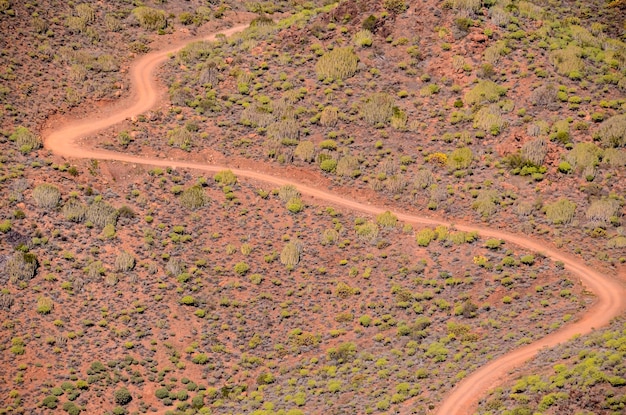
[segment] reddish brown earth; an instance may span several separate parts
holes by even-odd
[[[467,377],[453,389],[437,410],[436,414],[469,414],[481,395],[506,377],[510,370],[521,365],[543,348],[553,346],[566,341],[576,334],[586,334],[599,327],[606,325],[612,319],[626,310],[626,290],[618,275],[607,275],[592,269],[580,261],[553,248],[544,241],[469,224],[453,223],[458,230],[477,231],[483,236],[501,239],[541,253],[556,261],[561,261],[569,271],[578,276],[582,284],[597,297],[595,304],[577,321],[550,335],[498,358]],[[44,133],[45,147],[57,155],[72,158],[82,158],[119,161],[129,163],[200,170],[215,173],[229,167],[174,159],[150,158],[85,147],[79,141],[87,136],[151,109],[159,102],[161,91],[153,76],[155,69],[173,53],[182,48],[185,42],[171,44],[168,48],[144,56],[134,64],[131,71],[132,93],[128,99],[111,110],[101,109],[108,115],[102,116],[94,114],[81,120],[70,120],[60,126],[50,129]],[[278,185],[295,184],[303,195],[308,197],[365,213],[377,214],[393,208],[389,206],[376,206],[360,202],[307,185],[301,184],[297,176],[286,178],[244,169],[231,168],[237,176]],[[428,225],[452,225],[446,221],[405,213],[396,213],[399,220],[409,223]],[[244,24],[220,32],[229,35],[244,29]],[[408,413],[411,400],[404,402]],[[204,38],[212,39],[214,35]]]

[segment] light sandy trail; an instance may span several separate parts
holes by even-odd
[[[544,347],[550,347],[566,341],[576,334],[586,334],[597,328],[605,325],[626,310],[626,289],[617,277],[605,275],[586,266],[578,259],[554,249],[544,242],[524,236],[468,224],[454,224],[456,229],[467,231],[478,231],[482,237],[498,238],[528,249],[539,252],[553,260],[563,262],[566,269],[579,277],[583,285],[596,296],[596,301],[578,320],[547,336],[521,348],[512,351],[496,359],[469,375],[450,392],[437,410],[436,415],[469,415],[481,396],[505,377],[510,370],[520,366]],[[100,118],[94,113],[92,118],[70,122],[46,134],[44,145],[55,154],[71,158],[110,160],[147,165],[192,169],[210,172],[217,172],[229,167],[176,160],[149,158],[92,148],[81,148],[78,140],[129,118],[147,111],[157,104],[162,90],[154,79],[154,70],[171,54],[181,49],[185,45],[181,43],[144,56],[135,63],[131,69],[132,95],[120,105],[116,105],[111,114]],[[375,215],[394,208],[372,206],[287,179],[253,171],[230,168],[239,177],[253,179],[279,186],[290,184],[296,185],[303,195],[349,209]],[[452,225],[441,220],[397,212],[399,220],[409,223],[425,225]],[[227,35],[243,30],[247,26],[241,25],[220,32]],[[401,409],[405,413],[410,413],[412,400],[408,400]],[[215,36],[209,36],[204,39],[210,40]]]

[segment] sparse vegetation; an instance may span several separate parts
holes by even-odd
[[[0,19],[12,43],[0,52],[1,185],[4,205],[0,213],[0,336],[4,341],[0,378],[7,386],[0,401],[0,412],[135,413],[319,413],[434,412],[448,391],[478,367],[579,319],[592,300],[569,265],[509,242],[506,233],[541,241],[602,272],[619,273],[626,244],[623,217],[626,157],[619,127],[624,107],[624,47],[620,15],[596,0],[581,5],[461,0],[419,3],[404,1],[278,2],[182,1],[70,3],[54,8],[51,1],[23,2],[0,0]],[[529,370],[547,376],[516,388],[505,386],[486,401],[486,413],[619,412],[623,389],[618,352],[603,350],[621,340],[607,331],[601,338],[582,336],[566,349],[541,353],[562,357],[567,368]],[[109,115],[109,102],[130,94],[128,69],[137,57],[195,33],[207,33],[237,25],[244,9],[257,14],[250,29],[236,35],[195,42],[172,54],[156,72],[170,92],[158,106],[127,118],[107,131],[90,133],[66,149],[91,146],[113,158],[121,151],[126,161],[155,157],[154,164],[60,157],[39,139],[75,112],[90,121],[92,108]],[[309,192],[313,188],[372,207],[373,214],[351,211],[336,199],[325,202]],[[248,177],[251,170],[282,178],[281,187]],[[473,225],[502,231],[502,240],[467,231]],[[216,165],[236,168],[239,173],[214,170]],[[584,368],[595,383],[579,377]],[[409,215],[429,218],[421,224]]]

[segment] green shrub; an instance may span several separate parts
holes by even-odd
[[[69,401],[64,403],[62,407],[64,411],[68,413],[70,415],[79,415],[81,411],[81,408],[76,405],[75,403]]]
[[[435,233],[433,229],[427,228],[425,228],[421,230],[416,234],[416,240],[419,246],[426,247],[430,244],[430,243],[435,237]]]
[[[320,168],[324,171],[330,173],[335,171],[338,162],[334,159],[330,158],[328,159],[324,159],[320,164]]]
[[[388,228],[394,228],[396,225],[398,220],[397,216],[392,213],[389,211],[385,211],[385,212],[378,215],[377,214],[376,220],[377,224],[383,227]]]
[[[37,299],[37,307],[36,311],[41,314],[49,314],[52,310],[54,306],[54,305],[53,301],[48,297],[42,296]]]
[[[553,203],[545,205],[546,216],[552,223],[557,224],[566,224],[570,222],[573,218],[576,208],[576,204],[566,199],[561,199]]]
[[[447,160],[447,164],[449,168],[453,170],[466,169],[471,165],[473,158],[472,150],[468,147],[456,148],[448,157]]]
[[[298,197],[293,197],[287,202],[286,206],[289,212],[296,214],[300,212],[304,209],[304,202]]]
[[[371,32],[375,31],[377,20],[376,16],[372,15],[370,15],[365,19],[363,21],[361,27],[366,30],[367,30]]]
[[[502,115],[500,107],[495,104],[481,108],[474,116],[473,127],[482,129],[491,133],[492,135],[497,136],[506,127],[506,123]]]
[[[61,194],[59,190],[56,186],[49,184],[46,183],[36,186],[32,194],[34,199],[37,206],[41,208],[50,209],[56,208],[59,202]]]
[[[155,396],[159,399],[163,399],[169,396],[169,392],[168,389],[164,388],[159,388],[155,390]]]
[[[485,246],[490,249],[496,249],[500,247],[502,245],[503,241],[499,239],[495,238],[490,238],[485,242]]]
[[[109,204],[101,200],[96,200],[88,207],[85,216],[86,220],[99,227],[104,227],[107,225],[111,225],[115,226],[117,222],[118,215],[119,211]]]
[[[237,178],[236,176],[231,170],[227,169],[228,170],[223,170],[215,174],[214,179],[215,181],[223,186],[232,186],[236,184],[237,182]]]
[[[33,150],[39,149],[42,143],[40,138],[34,134],[30,132],[28,128],[22,126],[18,126],[15,130],[9,137],[10,140],[16,143],[18,149],[23,153],[27,153]]]
[[[57,397],[53,395],[50,395],[45,398],[44,398],[42,402],[42,406],[44,406],[48,408],[49,409],[56,409],[58,405],[58,401],[59,401]]]
[[[209,362],[209,356],[204,353],[199,353],[193,357],[192,360],[193,363],[203,365]]]
[[[186,151],[190,151],[191,147],[193,143],[193,135],[190,131],[183,127],[177,127],[167,132],[168,140],[168,144],[179,148]]]
[[[339,79],[343,80],[352,76],[356,73],[358,64],[358,58],[351,47],[343,47],[341,48],[336,48],[322,55],[316,64],[315,69],[319,79]]]
[[[275,382],[275,378],[273,374],[266,372],[262,372],[257,378],[257,384],[260,385],[267,385]]]
[[[367,242],[373,242],[377,238],[379,233],[379,229],[378,225],[373,222],[369,221],[355,227],[356,233],[358,239]]]
[[[620,114],[612,117],[602,123],[594,135],[594,138],[600,141],[605,148],[613,148],[626,146],[626,114]]]
[[[328,140],[324,140],[321,142],[319,144],[320,149],[331,150],[329,151],[334,151],[337,149],[337,145],[336,141],[331,139],[326,139]]]
[[[347,177],[358,177],[361,173],[359,169],[359,162],[358,158],[354,156],[347,155],[339,159],[337,163],[335,171],[338,176]]]
[[[342,363],[350,361],[356,356],[357,350],[356,345],[352,342],[348,342],[340,344],[336,347],[332,347],[328,349],[327,354],[329,359]]]
[[[249,271],[250,267],[247,263],[243,262],[239,262],[234,265],[233,269],[236,274],[244,276],[242,275],[244,275]]]
[[[7,219],[0,222],[0,232],[2,233],[6,233],[10,231],[12,227],[12,224],[10,220]]]
[[[133,14],[137,19],[142,27],[148,30],[157,30],[164,29],[167,25],[167,20],[164,11],[144,6],[141,6],[133,9]]]
[[[395,14],[399,14],[404,12],[408,7],[404,1],[405,0],[384,0],[383,3],[383,8],[389,12]]]
[[[114,398],[116,403],[120,405],[125,405],[132,401],[132,397],[130,393],[127,388],[124,387],[119,389],[114,392]]]
[[[180,299],[180,303],[184,305],[192,306],[196,304],[196,301],[193,296],[188,295],[186,296],[185,296]]]
[[[566,161],[563,161],[559,163],[558,167],[558,171],[562,173],[567,174],[571,172],[572,168],[571,164]]]
[[[287,184],[289,185],[284,185],[280,187],[278,191],[278,195],[281,201],[286,202],[294,198],[299,198],[301,194],[300,193],[295,186],[291,185]]]
[[[85,219],[87,208],[85,205],[78,200],[74,198],[70,198],[62,207],[62,213],[67,220],[78,223],[82,222]]]
[[[499,100],[501,96],[506,94],[507,89],[498,85],[494,82],[489,80],[482,80],[473,88],[465,94],[464,102],[470,105],[483,103],[486,102],[495,102]]]
[[[311,162],[315,160],[315,145],[310,141],[300,141],[296,147],[294,151],[294,156],[305,162]]]
[[[368,47],[372,45],[373,41],[373,33],[368,30],[364,29],[355,33],[353,37],[353,41],[356,46],[361,47]]]

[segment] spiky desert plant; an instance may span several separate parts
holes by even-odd
[[[486,62],[490,63],[491,65],[495,65],[499,62],[500,58],[510,52],[510,50],[505,40],[501,40],[494,43],[485,49],[483,56]],[[506,18],[510,18],[510,14],[504,11],[504,15]]]
[[[467,12],[475,12],[479,10],[482,4],[481,0],[451,0],[450,3],[454,9]]]
[[[579,47],[573,44],[569,44],[566,48],[553,51],[550,55],[550,60],[559,74],[573,78],[577,78],[584,70],[585,64],[582,58],[583,50]]]
[[[56,208],[59,202],[61,193],[59,189],[55,186],[47,183],[43,183],[45,184],[38,185],[33,191],[32,195],[35,202],[38,207],[46,209],[51,209]]]
[[[278,195],[281,201],[286,202],[294,198],[298,198],[300,197],[300,193],[295,186],[291,185],[285,185],[280,187],[278,191]]]
[[[497,208],[497,202],[499,198],[498,192],[494,190],[482,190],[478,195],[475,200],[472,204],[472,208],[479,214],[483,217],[488,218],[496,212]]]
[[[83,20],[87,23],[92,23],[95,19],[95,13],[93,8],[90,4],[86,3],[82,3],[75,6],[74,13]]]
[[[10,140],[16,143],[18,149],[23,153],[27,153],[33,150],[35,150],[41,147],[41,140],[38,136],[34,134],[27,128],[23,126],[18,126],[15,130],[9,137]]]
[[[135,265],[135,259],[132,254],[126,251],[121,251],[117,256],[115,260],[115,270],[119,272],[125,272],[129,271],[133,269]]]
[[[466,169],[471,165],[473,159],[473,155],[472,150],[468,147],[456,148],[447,159],[447,164],[449,168],[453,170]]]
[[[626,166],[626,149],[612,148],[608,148],[604,150],[602,159],[604,163],[608,164],[609,166],[616,167],[622,167]]]
[[[85,219],[87,208],[85,205],[78,200],[74,198],[70,198],[62,207],[62,213],[67,220],[74,222],[80,223]]]
[[[359,161],[357,157],[351,155],[347,155],[340,158],[337,164],[336,169],[336,173],[338,176],[349,177],[357,177],[361,173],[359,169]]]
[[[294,266],[299,263],[302,250],[302,244],[299,240],[295,240],[287,243],[284,247],[282,251],[280,256],[280,260],[283,265],[290,266]]]
[[[579,143],[574,146],[570,152],[565,155],[565,160],[574,168],[579,171],[583,171],[589,167],[595,167],[599,162],[602,151],[599,147],[592,143]]]
[[[322,232],[321,239],[321,244],[324,246],[328,245],[332,245],[336,243],[339,237],[339,233],[337,230],[333,229],[326,229]]]
[[[305,162],[311,162],[315,160],[315,145],[310,141],[300,141],[296,147],[294,151],[294,156]]]
[[[481,108],[474,116],[473,126],[489,132],[494,136],[500,134],[506,125],[506,122],[502,116],[500,107],[496,104]]]
[[[148,30],[155,30],[164,29],[167,25],[167,20],[164,11],[144,6],[136,7],[132,12],[137,19],[140,25],[144,28]]]
[[[178,127],[171,130],[167,132],[168,140],[168,144],[182,149],[188,151],[189,151],[193,143],[193,133],[182,127]]]
[[[86,220],[99,227],[104,227],[107,225],[112,225],[114,226],[117,222],[118,214],[118,210],[106,202],[100,200],[96,200],[88,207],[85,216]]]
[[[593,201],[586,211],[585,216],[590,222],[596,226],[606,226],[617,215],[621,205],[620,201],[615,199],[605,198],[607,199],[602,199]]]
[[[300,125],[293,119],[286,119],[288,120],[283,120],[273,123],[267,127],[267,136],[269,140],[274,140],[279,142],[285,145],[297,144],[297,138],[298,140]]]
[[[386,211],[376,216],[376,223],[382,227],[387,228],[394,228],[396,225],[398,220],[397,216],[390,212],[390,211]]]
[[[250,105],[241,112],[240,119],[240,123],[244,125],[255,127],[260,127],[265,128],[275,121],[275,117],[271,114],[267,108],[260,106],[254,105]]]
[[[339,119],[339,108],[332,106],[326,106],[322,111],[320,118],[320,124],[323,126],[332,128],[336,126]]]
[[[358,239],[367,242],[371,242],[375,241],[378,236],[379,232],[379,228],[377,224],[371,221],[369,221],[359,225],[355,226],[356,235]]]
[[[52,300],[48,297],[44,296],[40,296],[37,300],[37,306],[36,311],[41,314],[49,314],[52,310],[54,308],[54,304]]]
[[[232,186],[236,184],[237,182],[237,178],[235,174],[230,169],[226,169],[221,171],[216,174],[215,173],[214,179],[215,181],[223,186]]]
[[[393,110],[395,103],[394,98],[389,94],[382,92],[378,92],[369,96],[361,106],[360,111],[361,117],[367,122],[373,125],[381,123],[383,124],[389,121],[393,114]]]
[[[576,208],[576,204],[567,199],[563,198],[553,203],[545,205],[545,212],[547,217],[552,223],[557,224],[567,224],[571,222],[574,216]]]
[[[622,147],[626,146],[626,114],[623,114],[614,116],[603,122],[594,135],[594,137],[600,141],[604,147],[611,148]]]
[[[436,181],[431,170],[423,168],[416,172],[415,176],[414,181],[415,186],[419,189],[425,189]]]
[[[37,258],[34,254],[18,251],[11,256],[7,262],[5,268],[11,282],[15,283],[22,282],[27,282],[34,277],[38,266],[38,262]]]
[[[373,41],[373,34],[369,30],[365,29],[359,31],[354,34],[353,39],[354,44],[358,47],[368,47],[372,45]]]
[[[322,55],[316,64],[315,69],[319,79],[339,79],[343,80],[352,76],[356,73],[358,65],[358,58],[351,47],[339,47],[341,48],[336,48]]]
[[[201,185],[194,185],[184,190],[181,194],[179,200],[181,204],[185,207],[189,209],[195,210],[206,205],[209,199]]]
[[[532,140],[524,144],[521,149],[521,157],[535,166],[541,166],[543,163],[548,150],[547,143],[544,138],[537,138],[539,139]]]

